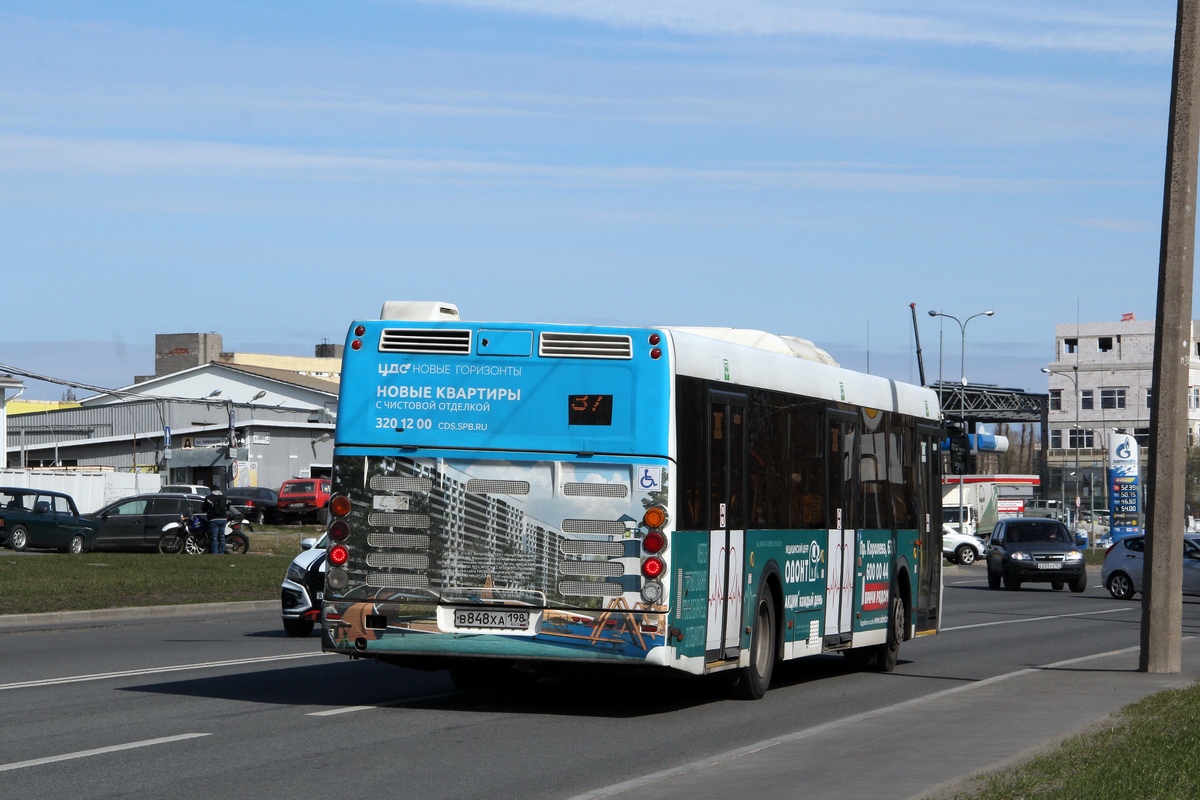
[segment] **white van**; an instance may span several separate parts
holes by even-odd
[[[159,490],[160,493],[179,493],[206,496],[210,494],[211,490],[209,487],[201,485],[193,485],[174,484],[162,486]]]

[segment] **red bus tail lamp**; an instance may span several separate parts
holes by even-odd
[[[331,513],[336,517],[346,517],[351,511],[351,501],[346,495],[338,494],[332,497],[329,502],[329,508]]]
[[[642,567],[642,572],[645,577],[653,579],[662,575],[665,570],[665,562],[660,558],[656,556],[652,556],[643,560]]]
[[[330,548],[328,556],[330,563],[337,566],[341,566],[346,564],[349,558],[349,550],[344,544],[338,544]]]
[[[350,528],[348,524],[345,520],[338,519],[332,523],[329,529],[330,536],[334,541],[341,542],[345,541],[348,537],[350,532]]]
[[[652,530],[644,536],[642,543],[643,549],[648,553],[653,555],[662,552],[665,548],[667,543],[666,536],[660,531],[656,530]]]

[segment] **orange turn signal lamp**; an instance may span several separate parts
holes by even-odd
[[[336,517],[345,517],[351,512],[351,501],[346,495],[338,494],[332,497],[329,502],[329,508],[331,513]]]

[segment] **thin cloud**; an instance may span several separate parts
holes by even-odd
[[[1046,7],[1047,3],[996,9],[988,5],[964,3],[951,4],[887,2],[863,3],[836,2],[802,3],[791,0],[605,0],[423,0],[428,3],[507,13],[579,20],[618,28],[667,31],[680,34],[710,36],[811,36],[967,46],[985,46],[1008,50],[1050,50],[1169,54],[1173,45],[1174,19],[1166,14],[1149,14],[1136,5],[1125,13],[1096,11],[1091,4],[1084,8]]]
[[[1159,224],[1142,220],[1111,218],[1076,218],[1065,220],[1068,224],[1091,230],[1128,233],[1141,233],[1154,232],[1160,229]]]
[[[404,180],[415,183],[473,184],[540,184],[576,186],[682,185],[749,190],[784,189],[816,189],[824,191],[876,191],[894,193],[1023,193],[1056,191],[1083,186],[1131,185],[1129,181],[1104,181],[1057,178],[992,177],[963,174],[924,172],[903,164],[886,167],[807,163],[760,164],[705,168],[611,165],[562,165],[462,159],[436,159],[376,153],[319,152],[288,148],[199,141],[146,141],[0,136],[0,171],[94,176],[155,177],[244,177],[347,181]]]

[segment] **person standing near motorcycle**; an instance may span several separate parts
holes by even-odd
[[[230,502],[219,488],[214,488],[212,492],[204,498],[202,509],[208,520],[210,529],[210,554],[224,554],[226,542],[226,527],[228,518]]]

